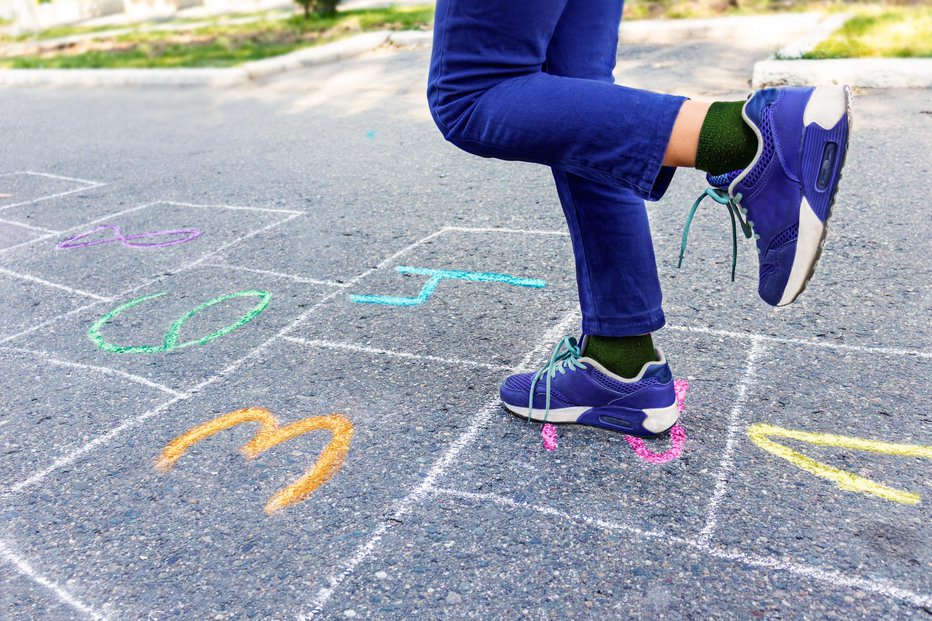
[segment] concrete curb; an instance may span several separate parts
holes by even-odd
[[[319,47],[300,50],[284,55],[243,64],[239,68],[246,74],[249,79],[258,80],[273,75],[306,67],[332,62],[359,55],[373,50],[387,43],[390,39],[390,31],[377,31],[379,32],[366,33]]]
[[[853,15],[845,13],[832,15],[819,24],[803,38],[780,49],[775,56],[755,64],[752,79],[752,88],[759,88],[769,86],[819,86],[843,84],[864,88],[932,88],[932,59],[869,58],[810,60],[801,58],[848,21]]]
[[[227,86],[243,82],[249,78],[241,68],[225,69],[13,69],[0,71],[0,86],[80,86],[84,87],[105,86]]]
[[[869,88],[932,88],[932,59],[910,58],[888,58],[872,59],[793,60],[768,59],[755,64],[753,73],[752,86],[758,88],[767,86],[800,85],[819,86],[823,85],[846,84],[854,87]]]

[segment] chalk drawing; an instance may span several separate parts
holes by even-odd
[[[350,296],[353,302],[368,304],[378,304],[394,306],[416,306],[422,304],[428,300],[441,281],[445,279],[460,280],[475,282],[491,282],[523,287],[542,288],[546,287],[546,280],[523,278],[506,274],[433,269],[402,266],[396,266],[396,272],[405,275],[417,275],[430,276],[417,297],[401,297],[378,295],[362,295],[354,294]]]
[[[102,327],[129,309],[150,300],[166,295],[166,292],[151,294],[131,300],[105,314],[90,327],[88,336],[102,350],[113,353],[146,354],[161,353],[196,345],[204,345],[239,328],[252,320],[266,309],[271,299],[271,293],[260,290],[245,290],[211,299],[189,311],[173,322],[165,336],[163,343],[159,345],[115,345],[108,342],[101,333]],[[179,342],[179,335],[185,323],[198,313],[214,305],[239,297],[259,297],[259,303],[235,322],[198,339]]]
[[[169,471],[191,446],[220,432],[244,423],[259,423],[259,429],[253,438],[239,449],[247,459],[253,459],[265,451],[286,441],[316,430],[330,430],[332,437],[313,466],[298,480],[275,493],[266,504],[264,511],[269,514],[304,500],[315,490],[334,476],[340,468],[349,450],[354,431],[353,426],[349,419],[340,414],[310,417],[280,427],[277,419],[266,409],[258,406],[238,410],[211,420],[193,428],[169,442],[156,460],[156,468],[164,472]]]
[[[552,423],[546,423],[542,426],[541,433],[544,447],[548,452],[556,450],[558,448],[556,428]]]
[[[685,429],[677,423],[670,430],[671,449],[660,453],[656,453],[647,448],[642,438],[625,436],[627,443],[633,450],[636,456],[643,460],[653,464],[664,464],[681,456],[687,439]],[[689,386],[686,380],[676,379],[674,385],[675,397],[678,411],[682,414],[685,409],[685,399]]]
[[[677,423],[670,430],[671,448],[659,454],[647,448],[642,438],[625,435],[625,439],[638,458],[653,464],[664,464],[681,456],[687,439],[685,429]],[[541,433],[545,450],[550,451],[556,450],[558,444],[555,425],[546,422],[542,427]],[[678,411],[682,414],[685,408],[685,399],[689,386],[686,380],[676,379],[674,383],[675,398]]]
[[[118,242],[127,247],[148,249],[155,248],[162,248],[185,243],[193,240],[203,235],[202,231],[191,228],[140,233],[131,235],[124,235],[119,226],[104,224],[74,236],[60,243],[56,247],[63,250],[89,247],[109,243]],[[112,237],[95,239],[88,241],[81,241],[94,234],[108,230],[113,232]],[[160,239],[165,240],[150,243],[135,241],[147,239]]]
[[[786,460],[799,468],[819,477],[832,481],[842,490],[874,495],[889,501],[905,504],[916,504],[920,502],[920,494],[889,487],[857,474],[830,466],[791,449],[770,439],[772,437],[786,438],[815,445],[876,453],[895,456],[932,459],[932,446],[889,443],[855,437],[821,433],[815,433],[782,428],[766,424],[759,423],[749,426],[748,431],[749,438],[760,448]]]

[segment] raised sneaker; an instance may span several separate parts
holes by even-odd
[[[758,150],[748,168],[725,175],[707,177],[711,186],[695,203],[687,221],[681,249],[681,262],[690,222],[701,200],[707,196],[729,208],[732,217],[733,237],[736,252],[736,219],[746,236],[755,238],[759,256],[759,296],[772,306],[783,306],[791,303],[802,293],[811,278],[825,242],[828,224],[846,157],[851,119],[851,93],[846,86],[812,88],[773,88],[755,92],[744,105],[743,117],[758,136]]]

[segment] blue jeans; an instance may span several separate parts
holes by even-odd
[[[433,47],[428,87],[428,102],[433,118],[447,140],[466,151],[480,156],[540,163],[551,167],[572,240],[584,333],[603,336],[628,336],[656,331],[664,324],[659,283],[644,199],[659,200],[669,184],[675,169],[661,165],[672,128],[684,98],[613,85],[613,76],[623,0],[439,0],[436,9]]]

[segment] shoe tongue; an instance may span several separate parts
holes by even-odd
[[[710,186],[725,190],[729,187],[734,180],[743,172],[743,169],[733,171],[718,175],[707,174],[707,180]]]
[[[578,346],[580,350],[580,356],[585,357],[586,355],[586,351],[589,341],[589,335],[583,333],[578,340]]]

